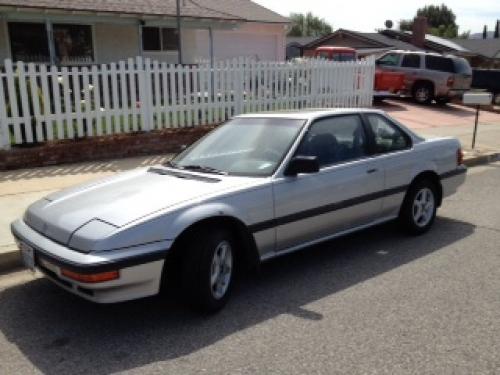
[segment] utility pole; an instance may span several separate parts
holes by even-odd
[[[183,63],[182,52],[182,48],[181,27],[181,0],[176,0],[176,9],[177,27],[178,47],[178,63],[181,64]]]

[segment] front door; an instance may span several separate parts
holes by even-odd
[[[376,196],[383,188],[384,182],[383,171],[378,160],[368,156],[367,147],[367,137],[360,115],[338,115],[318,120],[311,125],[295,155],[317,156],[321,169],[319,173],[306,174],[278,179],[274,184],[275,213],[276,219],[277,251],[281,251],[375,221],[379,217],[383,201]]]

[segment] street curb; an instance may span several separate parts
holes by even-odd
[[[18,249],[13,245],[11,246],[5,246],[10,248],[5,251],[0,248],[0,274],[7,273],[16,269],[22,267],[22,261],[20,253]],[[464,158],[464,164],[468,167],[472,167],[487,164],[498,161],[500,161],[500,152],[495,152],[491,153],[485,154]]]
[[[488,164],[493,162],[500,161],[500,152],[490,152],[492,153],[487,153],[479,155],[477,155],[469,157],[466,156],[464,159],[464,164],[468,167],[472,167],[480,165]]]

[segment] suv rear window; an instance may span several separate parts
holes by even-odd
[[[403,67],[414,68],[420,68],[420,56],[415,54],[409,54],[404,56],[401,66]]]
[[[458,74],[468,75],[472,75],[472,70],[470,65],[466,59],[462,58],[458,58],[454,59],[455,72]]]
[[[427,55],[426,57],[425,55],[426,68],[432,70],[440,71],[443,72],[454,73],[455,71],[453,60],[450,58],[443,57],[437,56]]]

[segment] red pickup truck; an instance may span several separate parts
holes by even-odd
[[[385,97],[393,95],[396,95],[405,89],[405,77],[404,73],[396,72],[390,72],[377,69],[375,75],[374,85],[375,93],[375,97]],[[315,49],[314,57],[340,62],[356,61],[358,57],[355,49],[348,47],[322,46]]]

